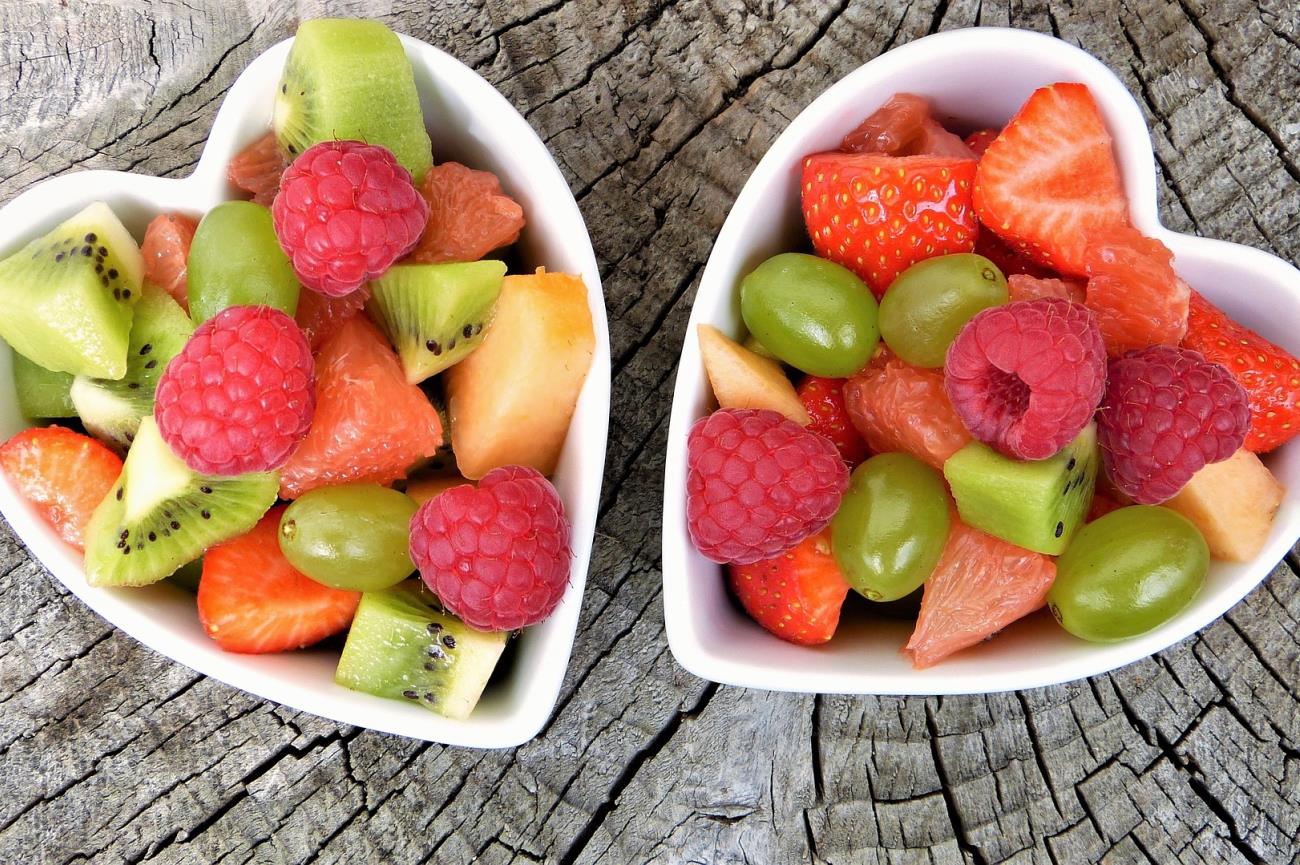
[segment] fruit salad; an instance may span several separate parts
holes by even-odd
[[[14,384],[21,410],[37,424],[0,445],[0,472],[69,545],[84,552],[85,580],[96,587],[144,586],[167,580],[195,592],[197,621],[222,650],[243,653],[290,652],[339,636],[336,681],[344,687],[414,704],[458,720],[471,714],[513,635],[549,617],[569,586],[571,536],[563,502],[550,481],[596,346],[586,287],[580,277],[547,271],[511,273],[505,258],[526,224],[524,211],[491,173],[435,157],[404,46],[385,25],[363,20],[312,20],[300,25],[278,85],[272,127],[227,166],[233,199],[203,214],[158,213],[137,241],[106,202],[94,203],[0,262],[0,335],[14,350]]]
[[[692,425],[687,440],[686,510],[689,536],[701,555],[723,565],[731,594],[752,620],[784,641],[814,646],[834,639],[850,591],[888,617],[912,616],[916,626],[902,649],[916,668],[927,668],[1046,607],[1065,630],[1084,641],[1117,641],[1144,634],[1179,614],[1201,591],[1212,559],[1245,563],[1260,554],[1285,491],[1259,457],[1300,433],[1300,360],[1231,319],[1178,277],[1169,248],[1133,227],[1109,131],[1087,86],[1064,82],[1037,89],[1002,129],[948,129],[920,95],[897,93],[843,138],[837,151],[806,154],[799,165],[799,196],[809,246],[774,255],[742,276],[737,289],[744,334],[700,324],[695,338],[718,408]]]

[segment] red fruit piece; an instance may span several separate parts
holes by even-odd
[[[1255,453],[1267,452],[1287,442],[1300,431],[1300,361],[1287,351],[1231,319],[1194,291],[1191,295],[1187,332],[1182,342],[1183,347],[1200,352],[1207,360],[1223,365],[1245,389],[1250,404],[1251,422],[1244,446]]]
[[[447,609],[477,629],[495,631],[514,630],[538,623],[551,615],[567,588],[571,561],[570,529],[560,497],[548,480],[534,469],[517,465],[494,469],[482,478],[477,488],[469,484],[457,485],[423,504],[411,520],[410,553],[424,581]]]
[[[925,584],[920,611],[915,629],[905,648],[917,668],[925,668],[960,650],[979,643],[1015,621],[1043,606],[1057,570],[1050,557],[1029,551],[974,529],[954,518],[941,558]]]
[[[913,144],[907,155],[924,155],[946,157],[958,159],[977,159],[977,155],[965,142],[961,137],[949,131],[935,120],[929,118],[923,126],[921,135]]]
[[[312,357],[309,346],[295,322],[279,310],[264,306],[231,306],[200,325],[180,353],[169,362],[157,385],[154,412],[161,436],[175,454],[196,472],[211,475],[233,475],[274,470],[283,464],[311,427],[314,405]]]
[[[1029,257],[1067,275],[1085,276],[1084,248],[1098,231],[1128,224],[1127,203],[1109,135],[1099,109],[1088,88],[1083,84],[1059,83],[1035,91],[980,158],[974,189],[974,202],[980,221]]]
[[[232,159],[227,169],[227,176],[230,183],[242,190],[251,194],[254,202],[269,208],[279,190],[282,176],[289,163],[279,147],[274,132],[269,132],[241,151]]]
[[[977,159],[981,157],[991,143],[999,134],[1000,130],[988,128],[979,130],[968,135],[964,140],[966,145],[974,154]]]
[[[807,229],[817,254],[852,270],[880,297],[899,273],[920,259],[973,250],[977,229],[970,192],[975,170],[975,160],[925,156],[894,157],[869,154],[822,153],[805,157],[802,176],[802,208]]]
[[[316,410],[310,431],[281,470],[280,497],[291,500],[316,487],[366,481],[387,485],[405,476],[410,468],[436,453],[443,440],[442,427],[437,412],[419,387],[407,383],[401,364],[378,330],[365,316],[357,315],[345,320],[336,334],[322,345],[315,360]]]
[[[321,345],[337,332],[343,323],[361,311],[370,298],[370,287],[366,285],[349,294],[338,298],[330,297],[311,291],[301,293],[298,302],[295,319],[302,330],[313,352],[317,351]]]
[[[205,555],[197,596],[199,618],[207,634],[225,651],[241,653],[272,653],[306,647],[348,628],[362,594],[331,588],[314,581],[292,567],[280,550],[278,534],[283,507],[271,509],[249,533],[211,548]]]
[[[1157,504],[1174,496],[1203,465],[1225,460],[1242,446],[1251,421],[1246,392],[1223,365],[1207,361],[1198,351],[1172,346],[1154,346],[1125,354],[1110,362],[1106,395],[1098,419],[1098,439],[1107,473],[1117,490],[1139,504]]]
[[[891,97],[842,140],[840,148],[845,153],[875,153],[901,156],[922,134],[926,123],[930,118],[930,109],[927,101],[919,96],[907,93],[898,93]]]
[[[272,207],[276,235],[303,286],[335,298],[353,292],[369,279],[377,278],[415,246],[429,218],[429,206],[416,190],[410,175],[387,149],[354,141],[325,141],[308,148],[286,169]]]
[[[428,263],[478,261],[491,251],[515,243],[526,223],[520,204],[503,193],[499,179],[491,172],[475,170],[454,162],[434,166],[427,174],[419,190],[431,209],[428,224],[411,257],[417,262]]]
[[[198,224],[195,220],[183,214],[167,213],[155,217],[147,226],[141,248],[144,265],[144,280],[162,288],[188,312],[187,273],[187,257]]]
[[[801,645],[817,645],[829,641],[834,636],[849,587],[832,554],[829,528],[810,536],[793,548],[773,558],[746,565],[730,565],[727,570],[729,586],[748,614],[767,631],[784,640]]]
[[[1085,522],[1091,522],[1115,510],[1125,506],[1108,494],[1097,490],[1094,494]]]
[[[122,460],[97,440],[61,427],[54,426],[23,430],[0,446],[0,469],[17,491],[67,543],[79,550],[84,550],[84,529],[94,511],[112,488],[122,469]]]
[[[1059,298],[1082,306],[1085,298],[1085,285],[1077,280],[1048,277],[1037,277],[1017,273],[1007,277],[1010,302],[1037,300],[1043,298]]]
[[[1047,278],[1056,276],[1054,271],[1032,260],[1011,247],[994,232],[981,224],[974,251],[992,261],[1008,278],[1015,274],[1024,274],[1036,277]]]
[[[883,351],[864,369],[848,380],[843,392],[851,421],[873,453],[906,452],[940,470],[947,458],[969,442],[972,437],[959,418],[945,390],[942,370],[917,368]]]
[[[866,444],[853,426],[844,401],[843,388],[846,380],[806,376],[800,384],[797,390],[801,402],[807,411],[811,420],[806,428],[829,439],[836,447],[849,467],[855,466],[867,457]]]
[[[747,564],[775,557],[826,526],[833,516],[848,485],[848,470],[833,443],[770,410],[721,409],[695,423],[690,432],[688,445],[687,506],[688,529],[695,546],[706,558],[719,563]]]
[[[1177,276],[1171,265],[1173,254],[1162,242],[1144,236],[1132,228],[1122,227],[1095,235],[1089,244],[1085,256],[1088,279],[1085,304],[1094,312],[1111,356],[1116,357],[1127,351],[1158,344],[1178,345],[1186,332],[1191,288]]]

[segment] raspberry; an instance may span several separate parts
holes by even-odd
[[[1034,460],[1050,457],[1071,441],[1088,424],[1102,396],[1106,378],[1105,348],[1096,322],[1087,308],[1059,298],[1041,298],[983,310],[966,324],[948,350],[945,366],[945,387],[960,418],[973,435],[1009,457]]]
[[[272,470],[281,466],[308,432],[315,408],[313,362],[307,341],[294,320],[280,311],[266,306],[231,306],[199,326],[178,356],[171,360],[157,384],[154,413],[161,435],[173,451],[195,472],[212,475],[231,475]]]
[[[303,285],[331,298],[345,295],[384,273],[394,262],[411,251],[420,238],[428,218],[429,205],[417,191],[410,176],[387,149],[354,141],[326,141],[306,149],[283,174],[272,208],[276,235]]]
[[[848,485],[848,469],[833,443],[770,410],[722,409],[695,423],[688,439],[687,510],[689,533],[697,549],[711,561],[744,565],[776,557],[829,524]]]
[[[1140,504],[1155,504],[1173,497],[1202,466],[1226,459],[1242,446],[1251,419],[1246,392],[1223,365],[1207,361],[1199,352],[1179,347],[1161,345],[1129,352],[1109,363],[1109,382],[1099,418],[1098,436],[1108,476],[1119,490]]]
[[[570,565],[570,528],[557,492],[547,479],[531,467],[512,466],[491,470],[476,487],[466,484],[454,487],[425,502],[411,519],[410,552],[422,578],[447,609],[473,627],[483,630],[513,630],[540,622],[552,614],[567,588]]]

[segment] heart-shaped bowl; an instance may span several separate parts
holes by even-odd
[[[582,275],[597,336],[595,354],[553,479],[572,525],[573,559],[569,585],[561,604],[548,621],[524,630],[469,719],[453,721],[412,705],[348,690],[332,681],[338,651],[314,650],[259,656],[223,653],[204,633],[196,616],[193,596],[165,582],[142,589],[91,588],[86,582],[79,553],[65,545],[1,477],[0,508],[31,551],[69,589],[109,621],[144,644],[200,672],[257,695],[340,722],[431,741],[475,747],[510,747],[529,740],[543,727],[554,707],[572,649],[590,555],[604,465],[610,394],[608,331],[598,268],[585,224],[567,183],[540,138],[510,103],[482,77],[449,55],[419,40],[402,36],[438,161],[455,160],[498,174],[506,190],[522,205],[528,222],[516,248],[523,265]],[[269,129],[273,95],[292,40],[285,40],[258,56],[237,79],[222,104],[195,172],[180,180],[106,171],[88,171],[57,177],[31,187],[0,210],[0,256],[6,255],[95,200],[106,201],[138,239],[150,218],[163,211],[183,211],[196,217],[237,192],[225,179],[230,157]],[[28,425],[17,408],[12,382],[10,349],[0,341],[0,439]]]
[[[663,534],[664,603],[668,639],[678,662],[697,675],[723,683],[800,692],[896,694],[977,693],[1042,686],[1102,673],[1156,652],[1204,627],[1243,597],[1266,576],[1300,535],[1300,443],[1288,444],[1264,460],[1288,490],[1265,547],[1254,561],[1240,565],[1214,561],[1204,588],[1192,605],[1163,626],[1132,640],[1109,644],[1086,643],[1065,632],[1043,611],[1016,623],[991,640],[918,672],[901,653],[913,623],[846,612],[835,638],[824,647],[804,648],[778,640],[750,621],[728,597],[721,567],[698,555],[689,539],[685,514],[686,446],[690,425],[710,410],[710,391],[695,337],[697,324],[709,323],[732,335],[741,333],[738,280],[769,256],[806,246],[798,189],[801,158],[809,153],[837,149],[841,138],[896,91],[927,96],[938,115],[970,128],[1000,127],[1036,88],[1058,81],[1085,82],[1099,102],[1114,142],[1136,227],[1170,246],[1180,275],[1236,319],[1294,351],[1300,346],[1300,271],[1272,255],[1239,245],[1170,232],[1158,220],[1153,149],[1141,111],[1122,83],[1099,61],[1078,48],[1048,36],[1018,30],[979,28],[941,33],[915,41],[872,60],[831,87],[796,117],[765,155],[742,190],[717,240],[700,283],[682,352],[668,437]]]

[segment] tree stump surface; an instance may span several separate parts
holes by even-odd
[[[516,3],[325,2],[224,4],[137,0],[103,4],[2,0],[0,13],[0,202],[47,176],[93,167],[181,177],[193,169],[225,90],[248,62],[308,17],[369,14],[455,54],[499,87],[548,142],[579,199],[601,264],[613,339],[614,413],[599,529],[577,642],[555,714],[539,738],[515,750],[485,752],[431,745],[346,727],[254,698],[165,659],[117,631],[67,593],[0,522],[0,862],[259,863],[767,863],[1294,862],[1300,825],[1300,585],[1293,556],[1220,621],[1157,656],[1091,680],[1016,693],[946,698],[811,697],[714,686],[679,669],[666,646],[660,598],[660,499],[666,429],[676,362],[695,288],[715,236],[750,170],[793,116],[836,79],[889,48],[941,29],[1006,24],[1055,34],[1099,56],[1137,95],[1153,131],[1164,221],[1172,228],[1242,242],[1300,262],[1300,7],[1288,2],[983,3],[969,0],[868,3],[711,0],[526,0]]]

